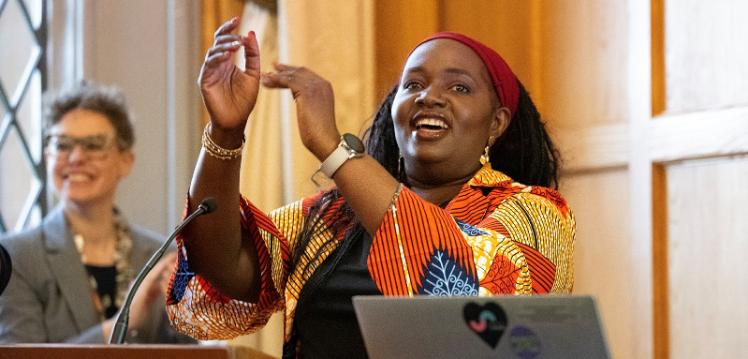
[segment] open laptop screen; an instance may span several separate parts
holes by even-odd
[[[425,296],[411,297],[355,296],[353,302],[368,354],[372,358],[528,358],[609,358],[608,352],[593,298],[586,296],[567,296],[546,295],[540,296],[444,297]]]

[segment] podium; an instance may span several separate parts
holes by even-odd
[[[272,356],[244,346],[167,345],[81,345],[59,344],[18,344],[16,345],[0,345],[0,359],[278,359]]]

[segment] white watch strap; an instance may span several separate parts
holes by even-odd
[[[320,171],[324,173],[328,178],[332,178],[334,174],[340,167],[346,161],[352,156],[349,153],[344,147],[339,145],[322,163],[320,166]]]

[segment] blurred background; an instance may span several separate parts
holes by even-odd
[[[44,91],[62,89],[82,79],[120,86],[127,97],[136,124],[136,164],[133,174],[121,185],[117,202],[130,221],[167,235],[180,218],[205,119],[195,79],[216,27],[233,16],[242,16],[242,31],[257,31],[265,70],[274,60],[308,67],[332,81],[336,98],[336,115],[341,131],[362,133],[381,98],[394,83],[411,47],[434,31],[460,31],[481,40],[501,53],[533,96],[561,150],[564,163],[560,188],[578,217],[574,293],[596,296],[611,350],[615,358],[738,358],[748,353],[748,267],[745,262],[748,251],[748,26],[748,3],[740,0],[553,0],[277,0],[0,0],[0,233],[17,231],[37,223],[56,200],[47,190],[42,154],[41,96]],[[265,211],[316,191],[310,178],[319,165],[298,140],[292,99],[288,93],[262,91],[248,128],[241,191]],[[282,323],[277,315],[262,332],[235,340],[280,356]]]

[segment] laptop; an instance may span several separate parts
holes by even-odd
[[[424,296],[411,297],[357,296],[353,297],[354,308],[369,357],[373,359],[384,358],[407,358],[411,359],[432,358],[610,358],[593,297],[587,296],[567,296],[545,295],[538,296],[446,297]]]

